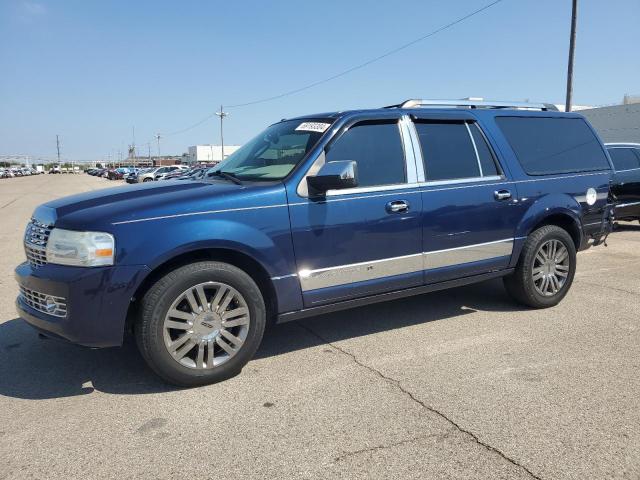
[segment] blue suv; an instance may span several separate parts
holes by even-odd
[[[283,322],[341,309],[502,277],[508,293],[517,301],[534,309],[555,306],[567,293],[574,277],[577,251],[602,243],[612,226],[612,207],[608,197],[612,170],[607,152],[591,127],[580,114],[558,112],[551,105],[413,100],[387,108],[317,114],[276,122],[202,177],[193,181],[165,181],[89,192],[49,202],[36,209],[24,235],[27,260],[14,271],[21,291],[16,303],[19,315],[42,333],[92,347],[118,346],[130,331],[151,368],[168,382],[189,387],[215,382],[237,374],[256,352],[269,322]]]

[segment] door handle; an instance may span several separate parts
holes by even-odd
[[[494,198],[499,201],[510,199],[512,195],[511,195],[511,191],[507,190],[502,189],[504,190],[499,190],[494,192]]]
[[[392,201],[386,204],[386,211],[389,213],[404,213],[409,211],[409,205],[407,201],[401,200],[395,200],[397,201]]]

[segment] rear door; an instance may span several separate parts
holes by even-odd
[[[304,305],[308,307],[422,285],[421,222],[421,195],[417,186],[415,157],[411,146],[406,147],[403,140],[407,122],[399,117],[379,120],[362,118],[341,131],[325,150],[324,162],[350,160],[357,162],[358,188],[328,191],[326,196],[318,198],[300,197],[290,202],[290,217],[293,241]],[[321,154],[312,170],[324,159]]]
[[[425,181],[422,185],[422,205],[423,245],[426,283],[433,283],[492,271],[508,267],[514,244],[514,233],[522,212],[517,203],[515,186],[507,177],[507,171],[499,162],[484,133],[472,116],[460,119],[414,118],[414,125],[422,155]]]
[[[627,147],[607,147],[610,156],[614,165],[615,170],[611,190],[616,202],[616,217],[621,218],[640,218],[640,150]]]

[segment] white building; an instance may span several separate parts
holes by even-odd
[[[193,146],[190,146],[188,150],[188,161],[190,164],[197,163],[219,163],[222,159],[222,146],[218,145],[197,145]],[[237,145],[224,145],[224,154],[225,158],[232,153],[241,147]]]

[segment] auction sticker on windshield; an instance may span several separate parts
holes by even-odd
[[[299,131],[307,131],[318,132],[323,133],[330,127],[331,123],[315,122],[303,122],[294,130]]]

